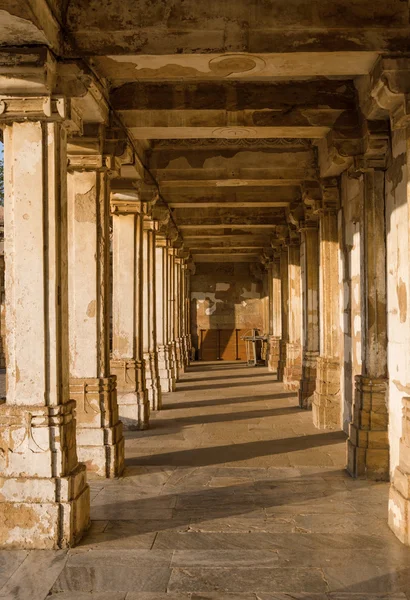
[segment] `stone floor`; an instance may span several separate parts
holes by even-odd
[[[403,547],[389,531],[386,521],[388,485],[351,480],[345,472],[345,434],[319,431],[311,425],[311,414],[298,408],[296,398],[285,391],[264,368],[249,368],[239,363],[204,363],[190,367],[175,393],[164,397],[164,410],[153,417],[151,431],[126,433],[127,470],[121,480],[92,482],[92,527],[80,546],[67,552],[0,552],[0,598],[17,600],[160,600],[209,599],[276,600],[295,599],[332,600],[410,599],[410,549]]]

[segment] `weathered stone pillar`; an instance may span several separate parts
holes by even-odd
[[[302,374],[299,390],[299,404],[301,408],[311,409],[314,393],[316,386],[316,373],[317,361],[319,354],[319,251],[318,224],[314,221],[305,221],[301,228],[304,244],[304,280],[303,285],[304,293],[302,294],[303,300],[303,318],[304,322],[303,331]]]
[[[268,365],[271,372],[278,373],[280,356],[280,346],[282,323],[281,290],[280,259],[280,254],[275,254],[270,266],[269,277],[270,314],[271,330],[269,340],[269,361]]]
[[[169,243],[165,235],[157,234],[156,239],[156,311],[157,333],[158,365],[160,381],[161,391],[165,393],[175,391],[176,385],[174,372],[172,362],[168,323],[169,315],[168,307],[169,305],[169,288],[168,281],[169,277],[168,262],[168,255]]]
[[[24,98],[3,97],[0,120],[4,122],[5,176],[6,333],[7,341],[7,401],[0,406],[0,545],[10,547],[41,548],[60,548],[73,545],[89,525],[89,488],[86,481],[86,467],[78,462],[76,444],[75,402],[69,398],[68,303],[67,282],[67,188],[66,117],[69,106],[63,97],[55,100],[47,96]]]
[[[4,239],[0,243],[2,247],[0,254],[0,368],[5,370],[6,366],[6,355],[5,332],[5,272],[4,249]]]
[[[400,441],[399,458],[399,466],[395,469],[392,483],[390,487],[388,511],[388,524],[392,530],[402,543],[410,546],[410,398],[404,396],[403,401],[402,434]]]
[[[132,190],[111,193],[111,204],[113,215],[113,336],[111,372],[117,376],[117,388],[120,419],[128,429],[144,429],[148,427],[150,410],[146,386],[142,347],[143,332],[142,327],[142,256],[143,206],[138,191]]]
[[[286,357],[287,345],[289,341],[289,308],[288,304],[289,300],[288,273],[288,250],[287,246],[283,246],[280,252],[280,268],[281,290],[281,328],[280,351],[280,357],[278,365],[278,376],[277,374],[278,381],[283,381],[286,362]]]
[[[86,131],[89,152],[93,143],[95,154],[82,155],[83,137],[78,147],[74,139],[69,145],[68,200],[68,245],[69,251],[68,264],[70,367],[70,397],[76,401],[77,429],[77,451],[80,460],[86,464],[87,469],[101,476],[114,477],[121,474],[124,464],[124,441],[122,433],[122,424],[119,420],[115,376],[110,375],[109,339],[110,249],[109,228],[110,208],[108,170],[110,165],[102,153],[102,141],[99,131],[94,131],[95,127],[91,127],[92,131]]]
[[[188,266],[185,258],[181,265],[181,302],[182,330],[183,345],[184,355],[184,362],[185,366],[188,366],[190,361],[190,348],[188,330],[189,332],[187,320],[188,315],[187,290],[187,282]]]
[[[183,260],[177,255],[174,259],[174,312],[175,316],[174,325],[174,334],[176,353],[176,358],[178,366],[178,371],[179,375],[183,374],[185,369],[183,347],[182,324],[182,313],[181,306],[182,302],[181,293],[181,282],[182,264]]]
[[[360,276],[362,321],[361,334],[362,374],[355,377],[355,393],[352,418],[349,429],[348,452],[348,470],[354,477],[363,476],[376,479],[389,479],[389,454],[387,388],[387,320],[385,210],[384,184],[385,174],[383,170],[369,169],[363,173],[363,205],[361,219],[361,244],[362,252]]]
[[[302,326],[302,302],[300,252],[300,239],[299,235],[295,235],[290,241],[288,248],[288,304],[289,308],[288,317],[288,341],[286,349],[286,362],[284,372],[284,383],[285,389],[296,391],[299,389],[302,367],[302,346],[301,342]]]
[[[146,216],[143,223],[143,337],[143,354],[145,366],[146,384],[151,410],[160,410],[162,406],[162,401],[161,388],[158,371],[158,359],[156,321],[156,284],[155,261],[155,242],[156,232],[158,228],[158,222]]]
[[[168,327],[169,333],[168,337],[170,346],[170,354],[174,371],[174,376],[176,382],[179,378],[179,364],[177,358],[175,328],[175,273],[175,263],[176,249],[172,246],[168,248],[168,303]]]
[[[192,343],[191,320],[191,274],[193,266],[192,262],[187,264],[186,279],[186,295],[185,299],[186,305],[186,334],[188,353],[189,361],[191,361],[192,355]]]
[[[319,235],[320,269],[319,317],[320,321],[320,355],[317,361],[317,373],[316,386],[312,406],[314,423],[317,428],[339,429],[341,425],[341,396],[340,385],[341,369],[340,352],[338,274],[338,230],[337,217],[339,205],[339,190],[337,178],[323,180],[322,190],[323,196],[323,207],[320,217]]]

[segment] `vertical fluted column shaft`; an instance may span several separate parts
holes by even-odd
[[[82,142],[72,139],[70,145],[68,180],[68,262],[70,373],[70,396],[77,402],[77,443],[79,459],[87,464],[88,469],[101,476],[114,477],[121,474],[124,464],[124,442],[117,401],[116,378],[110,374],[109,338],[110,334],[109,309],[110,295],[110,247],[109,224],[110,217],[109,176],[107,161],[102,154],[84,156],[75,154],[77,147],[82,150]]]
[[[169,243],[165,236],[157,234],[156,239],[156,310],[157,332],[158,364],[158,368],[161,390],[163,393],[175,391],[175,375],[172,362],[172,355],[170,343],[169,330],[169,270],[168,266],[169,260]]]
[[[282,246],[280,253],[280,268],[281,290],[281,329],[280,352],[280,357],[278,365],[278,381],[283,381],[286,362],[286,352],[289,339],[289,298],[288,275],[288,250],[287,246]]]
[[[361,221],[361,274],[360,278],[361,298],[361,330],[362,374],[355,377],[355,393],[352,418],[349,429],[348,452],[348,470],[354,476],[364,476],[375,479],[389,479],[389,451],[387,391],[388,387],[387,370],[387,296],[386,281],[387,277],[386,258],[384,171],[368,168],[363,174],[363,197]]]
[[[312,405],[314,392],[316,387],[317,360],[319,355],[319,247],[318,224],[314,221],[304,223],[301,229],[302,238],[304,243],[304,270],[303,292],[302,296],[303,300],[303,336],[302,375],[299,392],[299,405],[303,408],[309,409]]]
[[[313,421],[316,427],[321,428],[337,429],[341,427],[341,397],[340,386],[341,368],[340,353],[339,298],[338,289],[339,285],[338,270],[338,234],[337,209],[328,208],[323,210],[320,216],[319,241],[320,247],[320,307],[319,311],[320,319],[320,355],[317,361],[317,370],[316,387],[312,404],[313,416]]]
[[[22,99],[3,97],[0,121],[4,121],[5,191],[6,332],[7,352],[7,401],[0,406],[0,471],[1,481],[0,512],[2,516],[1,544],[5,546],[44,549],[70,546],[78,541],[89,522],[89,488],[86,482],[86,468],[77,460],[75,405],[69,394],[68,282],[67,199],[67,131],[64,119],[50,98],[26,98],[21,114]],[[52,115],[48,117],[43,113],[46,102]]]
[[[143,355],[142,298],[143,283],[142,258],[143,220],[144,207],[136,190],[130,190],[126,193],[119,192],[110,194],[113,214],[113,336],[111,370],[117,377],[118,400],[120,416],[125,426],[131,429],[144,429],[148,427],[150,410],[146,385]]]
[[[301,343],[302,323],[302,300],[301,277],[300,250],[300,240],[299,236],[290,241],[288,248],[288,302],[289,306],[288,319],[288,340],[286,352],[286,363],[284,375],[284,384],[286,389],[298,391],[301,377],[302,359],[302,347]]]
[[[143,290],[142,294],[143,300],[143,321],[142,325],[143,335],[143,356],[145,365],[146,383],[151,410],[160,410],[162,405],[162,397],[158,369],[157,329],[156,324],[156,276],[155,269],[156,265],[155,256],[155,245],[156,232],[158,228],[158,222],[146,215],[143,222]]]
[[[278,253],[273,259],[270,266],[269,277],[270,316],[271,328],[269,342],[269,370],[272,372],[278,373],[279,369],[280,353],[280,344],[282,329],[282,312],[281,289],[280,256]]]

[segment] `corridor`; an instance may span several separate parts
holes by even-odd
[[[0,593],[0,597],[41,600],[51,587],[53,594],[48,600],[191,600],[210,599],[274,600],[297,599],[333,600],[400,599],[410,598],[410,549],[402,545],[386,526],[388,485],[351,479],[345,472],[345,435],[340,432],[320,432],[313,426],[310,412],[299,409],[296,397],[287,393],[266,368],[248,368],[242,363],[196,363],[187,369],[175,393],[164,395],[164,410],[153,414],[150,431],[126,433],[126,472],[120,480],[92,480],[92,527],[79,546],[67,552],[31,552]],[[26,586],[33,577],[32,595],[9,596],[17,582],[22,582],[22,568]]]

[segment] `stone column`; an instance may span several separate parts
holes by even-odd
[[[155,238],[158,227],[158,222],[146,216],[143,225],[143,326],[143,354],[145,366],[146,380],[146,384],[151,410],[160,410],[162,406],[161,388],[158,371],[158,358],[157,343],[156,320],[156,284],[155,261]]]
[[[142,260],[143,204],[140,200],[138,190],[133,190],[111,193],[111,204],[113,215],[113,337],[111,367],[111,372],[117,376],[118,401],[120,418],[128,429],[144,429],[148,428],[150,410],[146,386],[142,347]]]
[[[288,250],[287,246],[283,246],[280,252],[280,268],[281,290],[281,328],[280,351],[280,357],[278,365],[278,381],[283,381],[286,362],[286,356],[287,346],[289,339],[289,309],[288,302],[289,298],[288,279]]]
[[[320,281],[319,306],[320,332],[320,355],[317,362],[317,373],[316,386],[312,406],[314,423],[317,428],[341,429],[341,396],[340,383],[341,371],[340,348],[338,259],[338,227],[337,218],[339,203],[339,195],[338,180],[332,179],[323,181],[323,207],[320,217],[319,235],[320,269],[319,275]]]
[[[156,239],[156,310],[157,334],[158,363],[161,391],[165,393],[175,391],[176,385],[174,372],[172,362],[168,323],[169,315],[168,307],[169,305],[169,284],[168,256],[169,242],[165,236],[157,234]]]
[[[269,342],[269,361],[268,365],[271,372],[278,373],[280,356],[280,345],[282,325],[281,289],[280,259],[280,255],[278,252],[271,262],[269,274],[270,306],[270,314],[271,328]]]
[[[192,265],[188,263],[186,274],[186,295],[185,299],[186,305],[186,334],[188,353],[188,358],[189,362],[191,361],[192,349],[191,324],[191,271]]]
[[[5,188],[6,326],[7,351],[7,400],[0,407],[0,474],[1,478],[0,511],[1,518],[0,546],[48,549],[68,547],[77,542],[89,523],[89,488],[86,481],[86,467],[77,460],[75,406],[69,395],[68,294],[67,289],[67,188],[66,117],[69,106],[63,97],[55,100],[48,97],[14,98],[3,97],[0,120],[4,122]]]
[[[96,146],[94,154],[76,155],[77,147],[76,140],[72,140],[69,146],[68,199],[68,263],[70,370],[70,397],[76,401],[77,429],[77,450],[79,459],[86,464],[88,470],[105,477],[114,477],[122,474],[124,463],[124,441],[122,433],[122,424],[119,420],[115,376],[110,376],[109,334],[110,256],[109,222],[110,210],[108,171],[109,165],[100,151],[102,142],[99,137],[99,132],[89,132],[85,131],[83,135],[96,134],[96,138],[88,137],[89,148],[93,142]],[[82,137],[79,150],[83,149]]]
[[[284,383],[285,389],[295,391],[299,390],[302,366],[302,346],[301,342],[302,324],[302,301],[300,251],[300,237],[297,235],[291,240],[288,247],[288,303],[289,307],[288,318],[288,341],[286,349],[286,360],[284,374]]]
[[[6,355],[5,332],[5,273],[4,250],[4,239],[0,243],[3,248],[1,248],[0,257],[0,368],[5,370],[6,366]]]
[[[410,398],[404,396],[403,401],[402,434],[400,441],[399,458],[399,466],[395,469],[392,483],[390,487],[388,511],[388,524],[392,530],[402,543],[410,546]]]
[[[184,259],[181,265],[181,302],[182,334],[184,355],[183,357],[185,366],[188,366],[190,361],[190,352],[188,336],[187,317],[188,312],[187,299],[187,279],[188,267]]]
[[[303,237],[305,252],[304,251],[303,314],[304,324],[303,329],[304,337],[303,341],[302,364],[302,376],[299,389],[299,404],[301,408],[310,409],[312,405],[314,393],[316,386],[317,362],[319,355],[319,251],[318,224],[314,221],[309,221],[302,223],[301,232]]]
[[[175,259],[176,249],[173,247],[169,247],[168,250],[168,329],[169,333],[168,336],[170,347],[170,354],[174,371],[174,376],[176,382],[179,378],[179,364],[177,358],[175,331]]]
[[[355,377],[355,393],[352,418],[349,429],[348,452],[348,470],[354,477],[363,476],[375,479],[389,480],[389,450],[387,390],[388,386],[387,373],[387,339],[386,254],[385,221],[384,170],[368,169],[363,173],[364,193],[361,220],[361,262],[360,277],[362,321],[361,334],[362,374]]]
[[[183,374],[185,369],[183,350],[182,327],[181,298],[181,283],[182,261],[180,257],[176,256],[174,260],[174,313],[175,317],[174,324],[174,334],[176,353],[176,358],[178,366],[178,371],[179,375]]]

